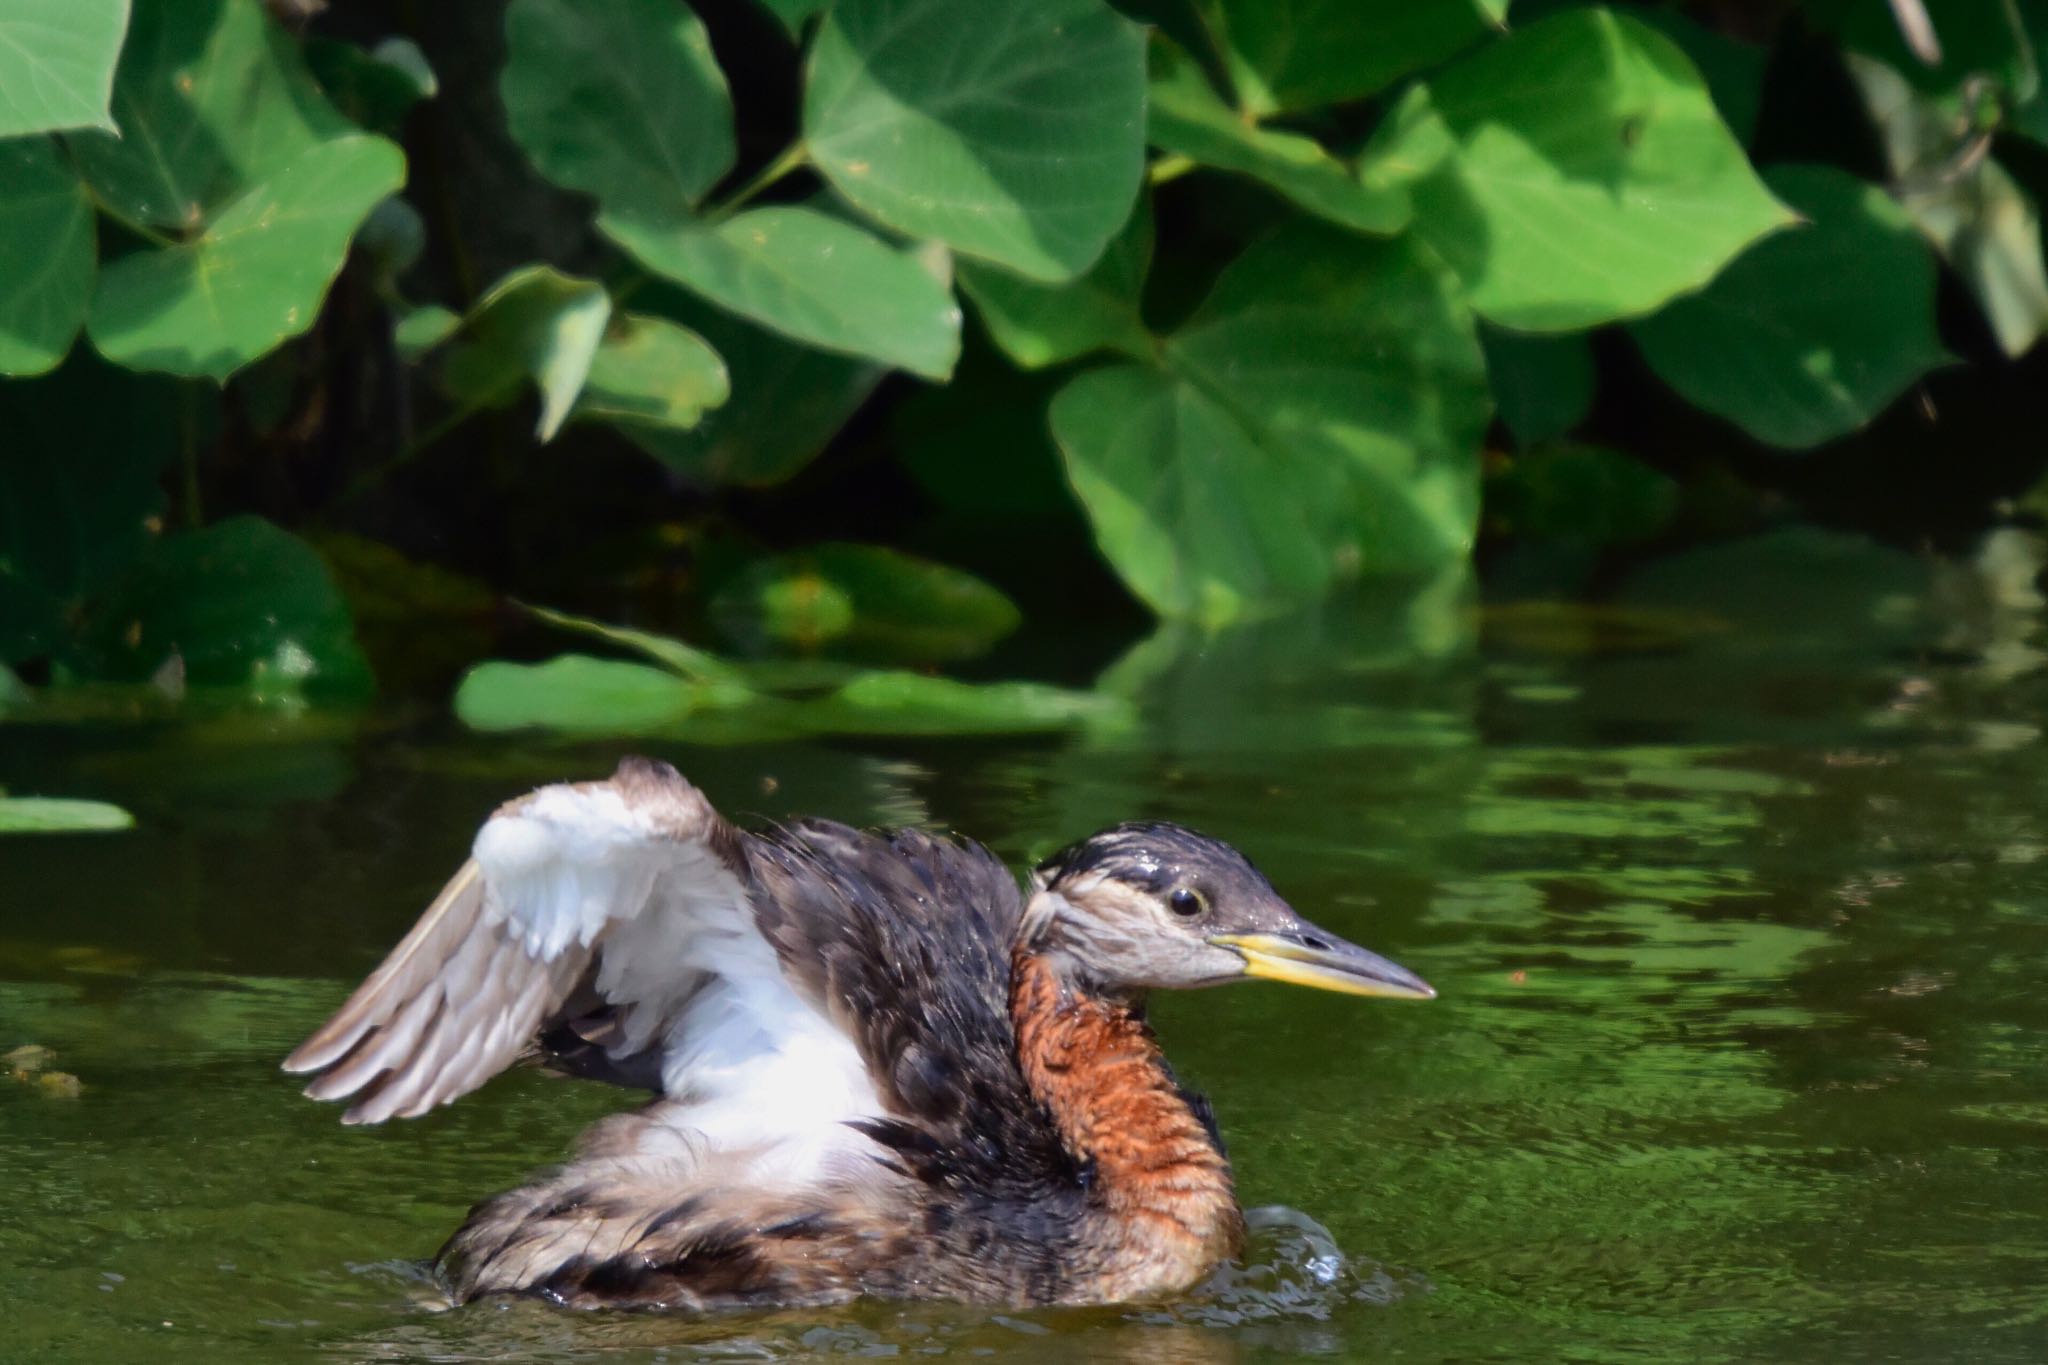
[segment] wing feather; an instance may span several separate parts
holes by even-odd
[[[688,940],[694,919],[751,926],[744,885],[745,851],[740,837],[694,788],[667,766],[628,758],[608,782],[550,786],[501,808],[479,831],[473,852],[397,947],[331,1018],[284,1061],[289,1071],[317,1073],[305,1092],[316,1099],[352,1101],[344,1121],[365,1123],[418,1115],[469,1092],[514,1062],[585,981],[600,980],[606,1001],[635,1021],[641,1043],[660,1032],[690,984],[686,967],[644,962],[645,947]]]

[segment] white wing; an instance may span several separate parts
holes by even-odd
[[[629,758],[609,781],[547,787],[502,808],[481,828],[470,857],[402,942],[329,1021],[285,1061],[287,1070],[319,1073],[306,1090],[315,1099],[353,1101],[343,1120],[355,1124],[418,1115],[469,1092],[512,1063],[582,983],[618,1010],[618,1028],[606,1041],[614,1057],[658,1047],[666,1102],[659,1123],[680,1148],[754,1153],[763,1173],[799,1174],[850,1142],[844,1119],[879,1115],[882,1107],[851,1040],[785,977],[775,951],[757,930],[745,887],[744,838],[668,766]]]

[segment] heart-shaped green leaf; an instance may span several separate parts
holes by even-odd
[[[951,294],[922,264],[857,227],[806,207],[754,209],[713,225],[663,229],[635,219],[603,215],[599,228],[646,266],[727,309],[798,340],[834,351],[874,358],[930,378],[946,379],[958,357],[960,312]]]
[[[675,289],[657,285],[639,293],[634,301],[701,334],[718,353],[730,378],[731,397],[688,432],[635,425],[621,428],[627,437],[653,457],[690,478],[713,484],[771,485],[788,478],[809,463],[856,410],[887,371],[877,364],[800,345]]]
[[[559,185],[595,195],[606,212],[644,217],[657,226],[688,222],[695,204],[733,165],[734,147],[730,97],[703,24],[688,8],[671,0],[514,0],[506,12],[507,61],[499,84],[510,131],[542,174]]]
[[[129,21],[129,0],[0,0],[0,138],[78,128],[112,129],[108,108],[116,63]]]
[[[64,357],[84,320],[92,291],[95,266],[95,237],[90,199],[76,174],[49,139],[25,138],[0,142],[0,261],[17,263],[0,269],[0,374],[35,375],[51,369]]]
[[[535,437],[544,442],[556,435],[583,391],[611,317],[611,299],[601,284],[563,274],[547,266],[528,266],[510,273],[489,291],[463,323],[451,345],[442,373],[443,385],[462,402],[481,408],[507,401],[522,381],[531,380],[542,397]]]
[[[1446,58],[1482,35],[1498,18],[1470,0],[1222,0],[1198,0],[1199,13],[1224,59],[1242,110],[1254,116],[1315,107],[1371,94],[1406,74]]]
[[[693,331],[661,318],[630,314],[617,318],[598,347],[573,413],[576,418],[606,421],[624,427],[649,427],[667,430],[687,430],[696,426],[706,412],[726,402],[730,391],[724,363],[707,342]]]
[[[1142,170],[1144,135],[1143,30],[1098,0],[1014,0],[986,9],[965,8],[956,0],[840,0],[827,12],[812,43],[803,114],[806,144],[816,165],[845,197],[880,221],[911,236],[930,237],[1043,282],[1071,279],[1091,266],[1130,214]]]
[[[1478,342],[1453,284],[1422,250],[1405,241],[1379,242],[1304,221],[1256,245],[1226,271],[1201,311],[1165,344],[1163,370],[1128,367],[1086,373],[1056,396],[1052,426],[1103,551],[1134,591],[1163,615],[1215,623],[1308,600],[1353,572],[1396,573],[1437,567],[1469,552],[1477,511],[1478,445],[1491,412]]]
[[[1649,312],[1679,294],[1701,287],[1752,241],[1793,221],[1762,185],[1717,112],[1701,76],[1673,43],[1640,23],[1602,8],[1561,11],[1483,49],[1412,90],[1377,133],[1365,159],[1366,171],[1407,187],[1415,203],[1415,229],[1465,280],[1472,307],[1490,320],[1523,331],[1570,331]]]
[[[82,172],[105,209],[134,224],[183,232],[200,231],[213,211],[242,198],[251,187],[282,172],[314,145],[358,131],[339,116],[311,78],[293,42],[268,20],[258,0],[154,0],[138,7],[120,63],[112,101],[119,134],[87,133],[68,138]]]
[[[308,146],[289,164],[211,216],[202,232],[185,244],[134,252],[107,265],[101,273],[87,329],[94,343],[104,355],[130,367],[220,380],[312,325],[330,283],[341,268],[352,233],[379,201],[402,186],[405,170],[403,156],[393,144],[366,134]]]
[[[1390,185],[1365,185],[1353,169],[1337,159],[1312,138],[1296,133],[1265,129],[1223,103],[1198,67],[1176,48],[1163,39],[1155,41],[1149,97],[1148,128],[1151,142],[1200,164],[1247,175],[1271,187],[1302,208],[1334,222],[1365,232],[1392,233],[1406,225],[1412,211],[1406,192]]]
[[[1792,449],[1816,444],[1861,426],[1928,369],[1947,359],[1934,329],[1935,260],[1903,210],[1880,190],[1831,166],[1773,166],[1766,176],[1773,189],[1812,221],[1755,246],[1699,294],[1679,300],[1630,329],[1658,375],[1696,405],[1728,418],[1761,440]]]
[[[1120,349],[1141,354],[1148,352],[1151,338],[1140,316],[1141,295],[1152,257],[1153,225],[1149,202],[1141,198],[1136,212],[1087,275],[1059,287],[1032,282],[998,268],[963,260],[958,265],[959,284],[975,303],[993,340],[1019,364],[1031,369],[1059,363],[1099,349]]]

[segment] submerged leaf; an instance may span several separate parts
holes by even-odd
[[[744,647],[756,651],[776,647],[810,651],[826,648],[852,656],[915,662],[951,661],[976,656],[1018,627],[1019,612],[1002,593],[968,573],[882,547],[852,544],[827,544],[753,564],[714,598],[711,611],[721,628]]]

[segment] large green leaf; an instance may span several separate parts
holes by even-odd
[[[351,235],[378,202],[404,183],[404,157],[392,143],[365,134],[312,145],[209,218],[202,232],[186,243],[134,252],[107,265],[101,273],[87,329],[95,345],[108,357],[131,367],[220,380],[313,324],[329,286],[344,261]]]
[[[803,342],[839,352],[873,358],[937,380],[949,375],[958,355],[960,312],[950,292],[914,258],[891,248],[866,231],[802,206],[754,209],[713,225],[663,229],[635,219],[603,215],[599,227],[646,266],[725,308]]]
[[[1141,198],[1137,211],[1087,274],[1065,285],[1051,286],[1027,280],[999,268],[966,261],[958,263],[959,284],[974,302],[992,338],[1017,363],[1031,369],[1056,364],[1099,349],[1120,349],[1143,354],[1152,342],[1140,314],[1141,295],[1153,252],[1153,223],[1149,202]]]
[[[1144,136],[1144,43],[1142,30],[1098,0],[1014,0],[984,8],[963,7],[957,0],[841,0],[828,11],[813,41],[802,118],[813,161],[845,197],[884,223],[1044,281],[1069,280],[1091,266],[1131,211],[1142,171]]]
[[[2044,272],[2042,231],[2038,207],[2002,166],[1989,155],[1969,155],[1979,132],[1958,102],[1921,94],[1892,67],[1852,52],[1845,59],[1879,133],[1898,201],[1973,290],[2002,349],[2013,357],[2028,351],[2048,325],[2048,272]]]
[[[0,270],[0,374],[33,375],[47,371],[63,359],[84,320],[92,290],[95,262],[95,240],[90,199],[79,179],[52,142],[42,137],[0,141],[0,261],[11,263]]]
[[[595,195],[607,212],[644,217],[656,224],[683,224],[702,195],[730,169],[735,155],[729,94],[703,25],[688,8],[671,0],[513,0],[506,13],[507,61],[499,84],[510,131],[542,174],[559,185]]]
[[[443,369],[443,384],[463,402],[483,408],[507,400],[523,380],[531,380],[542,397],[535,437],[544,442],[552,438],[568,418],[590,374],[611,316],[611,299],[602,285],[538,265],[517,269],[492,287],[457,331]]]
[[[1468,0],[1198,0],[1199,12],[1223,55],[1242,110],[1254,116],[1317,106],[1371,94],[1412,71],[1444,59],[1478,38],[1497,18]]]
[[[1465,280],[1472,307],[1492,321],[1524,331],[1570,331],[1645,313],[1705,283],[1752,241],[1793,221],[1759,182],[1696,71],[1677,47],[1633,18],[1587,7],[1555,14],[1455,64],[1405,98],[1375,136],[1364,165],[1406,185],[1415,202],[1415,229]]]
[[[1764,241],[1743,256],[1701,293],[1678,301],[1631,329],[1656,372],[1691,402],[1734,421],[1760,440],[1792,449],[1817,444],[1864,424],[1929,368],[1946,359],[1934,328],[1935,261],[1902,209],[1880,190],[1834,167],[1781,165],[1767,172],[1771,187],[1812,220],[1809,225]]]
[[[133,828],[135,819],[120,807],[97,801],[78,799],[10,796],[0,792],[0,835],[111,831]]]
[[[1303,602],[1349,573],[1410,573],[1457,560],[1470,550],[1477,509],[1478,445],[1491,412],[1475,329],[1444,272],[1408,241],[1381,242],[1302,222],[1257,245],[1226,271],[1200,312],[1164,346],[1164,370],[1127,367],[1084,374],[1059,394],[1052,407],[1053,430],[1104,553],[1138,595],[1163,614],[1214,623]]]
[[[722,359],[730,379],[731,397],[687,432],[635,424],[621,430],[648,454],[688,477],[716,484],[772,485],[791,476],[811,460],[860,405],[886,372],[881,366],[797,344],[664,285],[642,291],[634,301],[680,322],[706,339]]]
[[[1274,189],[1307,211],[1357,230],[1378,233],[1396,232],[1408,223],[1411,207],[1406,192],[1389,185],[1365,185],[1353,169],[1308,136],[1263,128],[1223,103],[1199,68],[1163,38],[1155,42],[1149,98],[1148,131],[1152,142],[1199,164],[1247,175]]]
[[[974,657],[1014,630],[1021,621],[1017,609],[1003,594],[971,574],[883,547],[834,542],[756,562],[721,590],[711,605],[714,619],[729,636],[749,650],[793,649],[903,662],[944,662]]]
[[[113,110],[120,134],[86,133],[69,139],[82,171],[104,207],[132,223],[177,231],[198,231],[213,211],[242,197],[252,186],[284,171],[314,145],[355,131],[324,99],[291,40],[267,19],[258,0],[154,0],[137,8],[114,88]]]
[[[695,428],[707,411],[723,404],[730,394],[728,374],[717,352],[697,333],[663,318],[629,314],[616,319],[599,346],[573,413],[576,418],[606,421],[622,427],[680,431]]]
[[[114,127],[108,109],[116,62],[129,21],[129,0],[0,0],[0,139],[55,130]]]
[[[369,688],[368,670],[353,635],[346,604],[317,554],[301,540],[257,517],[237,517],[153,543],[137,564],[94,602],[88,627],[68,663],[85,677],[143,682],[173,664],[191,684],[240,688],[261,696],[315,695],[331,699],[357,698]]]

